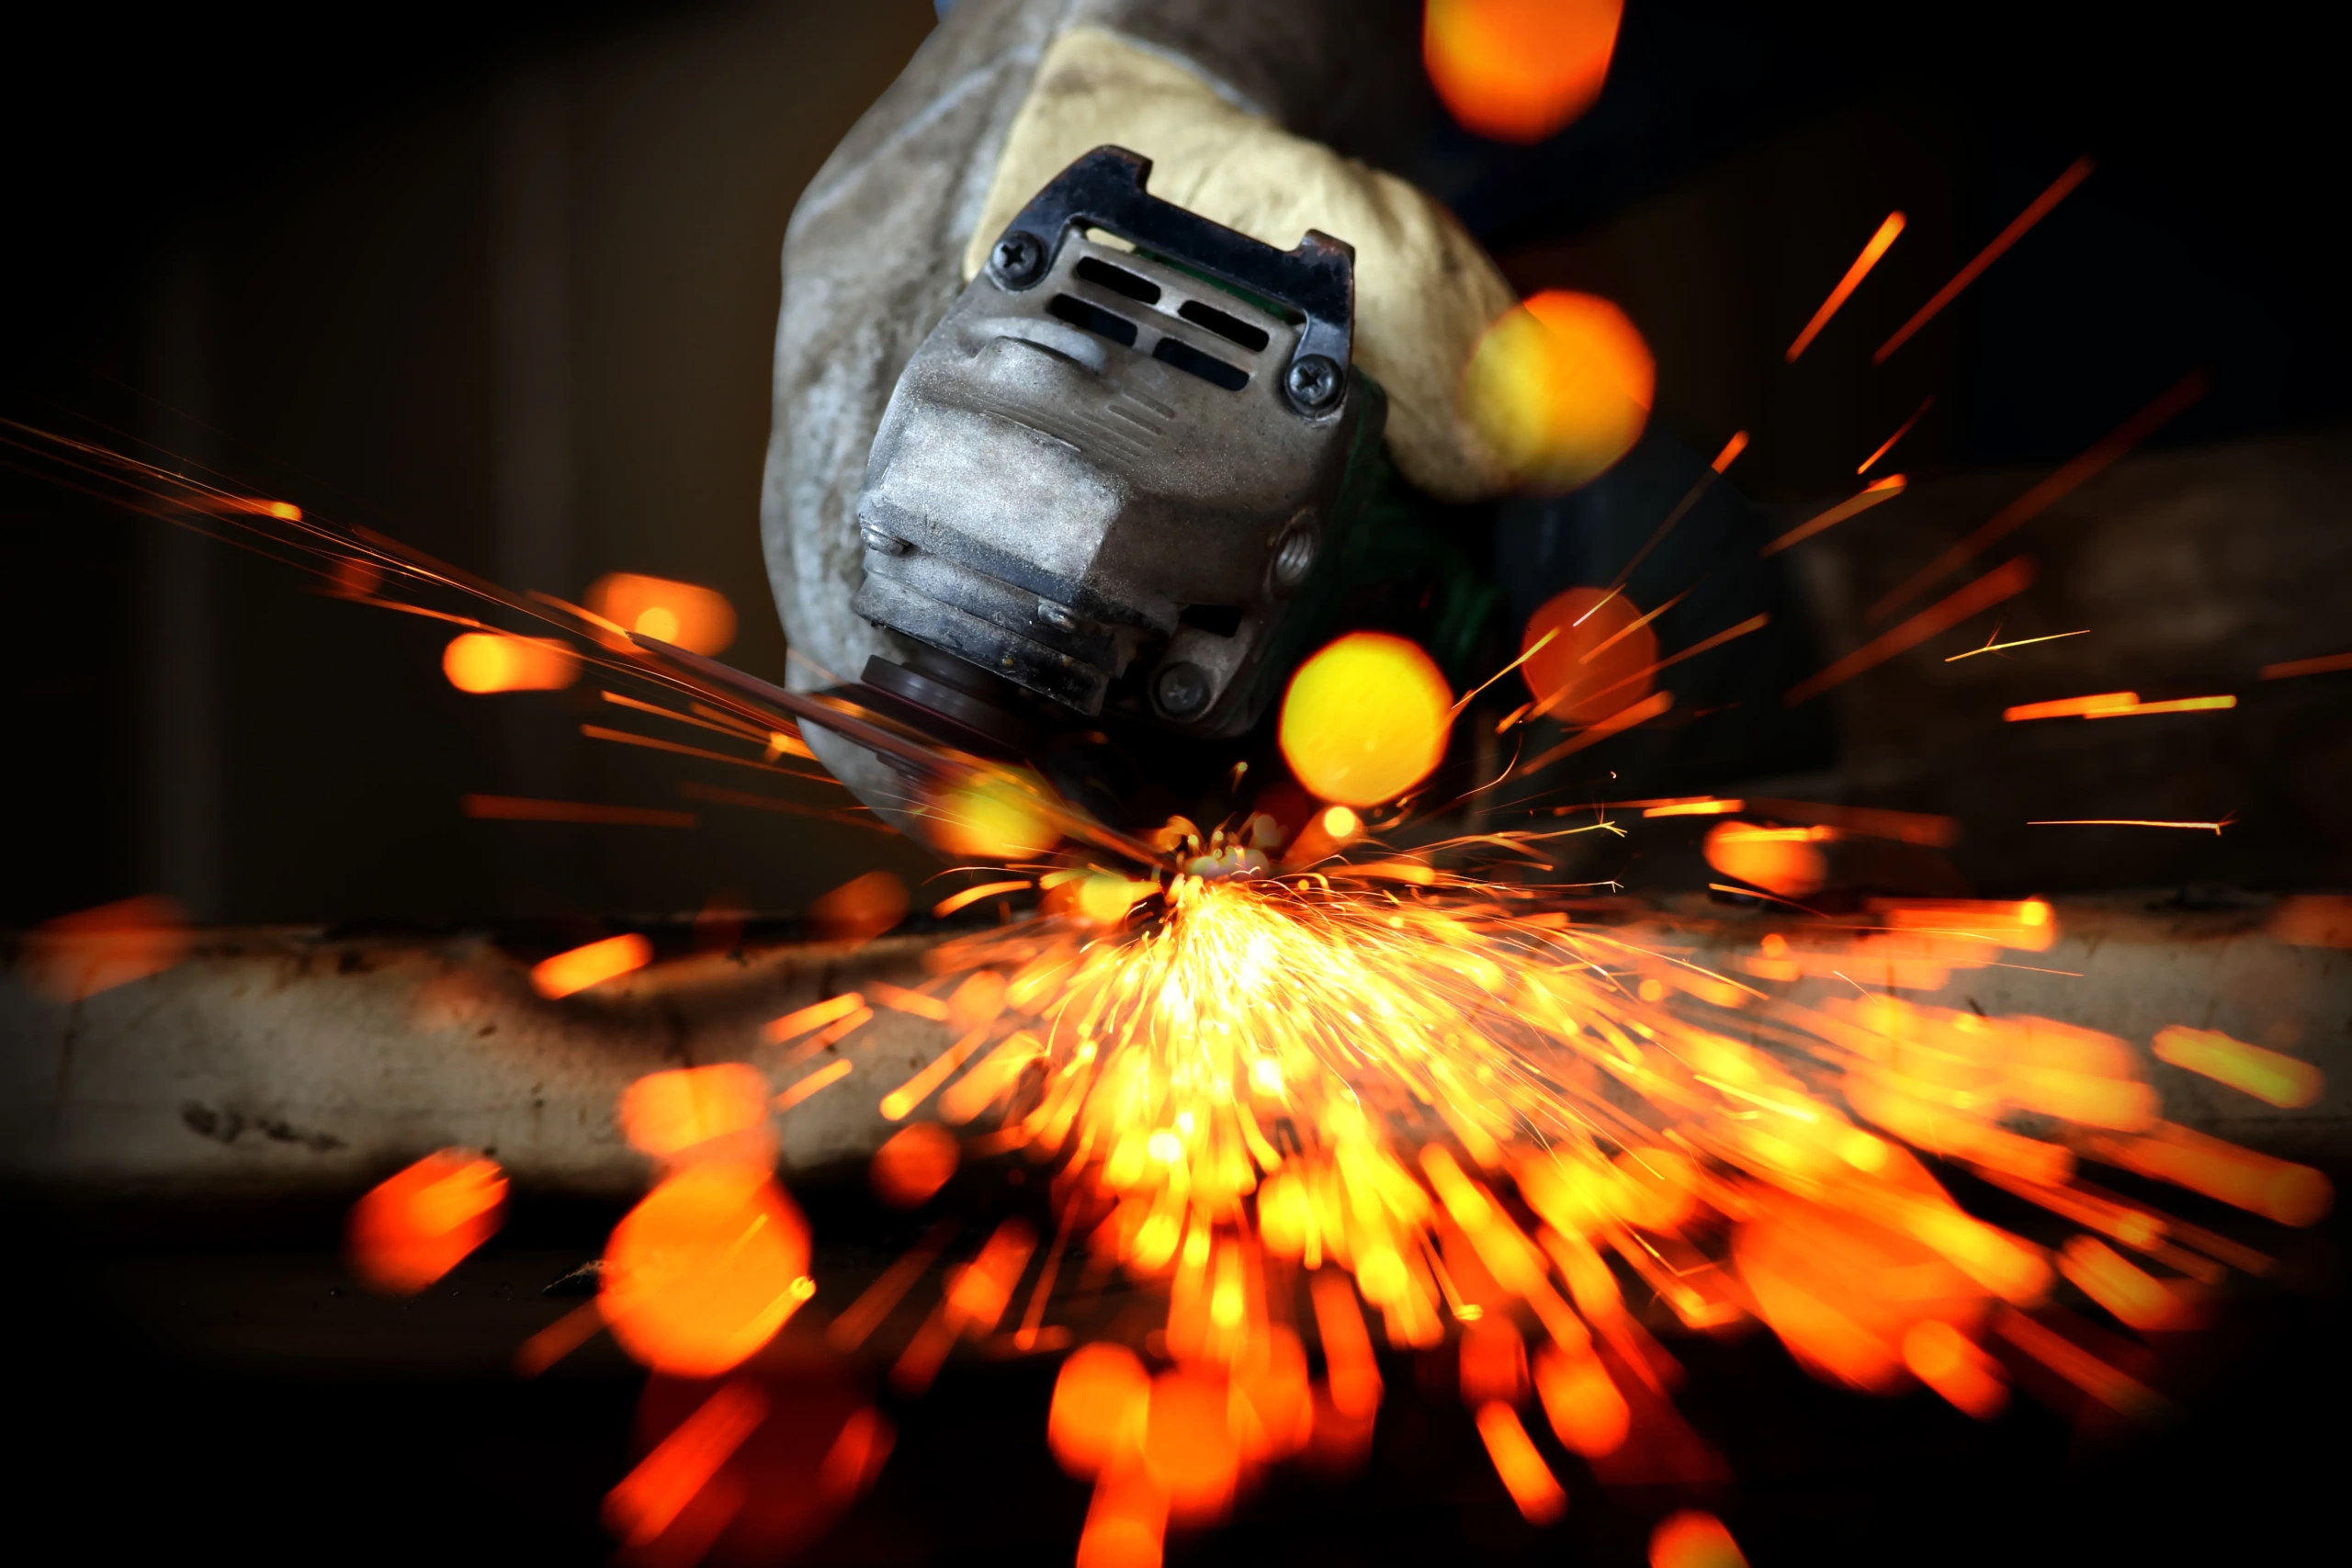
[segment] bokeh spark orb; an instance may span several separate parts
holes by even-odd
[[[588,591],[588,608],[623,628],[705,655],[716,654],[732,644],[738,621],[730,602],[718,592],[694,584],[643,574],[621,572],[600,578]]]
[[[1786,897],[1801,897],[1822,889],[1829,880],[1828,860],[1820,844],[1836,837],[1831,830],[1816,828],[1781,828],[1733,821],[1716,825],[1705,838],[1702,851],[1709,866],[1725,875]]]
[[[1308,659],[1294,675],[1283,705],[1278,739],[1283,757],[1300,784],[1322,800],[1359,808],[1398,797],[1426,778],[1443,756],[1453,695],[1441,670],[1419,646],[1404,638],[1382,633],[1359,632],[1344,635]]]
[[[1713,1515],[1697,1510],[1684,1510],[1671,1515],[1655,1528],[1648,1551],[1651,1568],[1747,1568],[1747,1561],[1730,1533]]]
[[[892,1207],[912,1210],[929,1200],[953,1175],[960,1160],[960,1146],[954,1135],[934,1122],[916,1122],[892,1136],[873,1155],[868,1176],[876,1195]]]
[[[1542,141],[1579,116],[1598,98],[1605,81],[1623,13],[1623,0],[1429,0],[1425,12],[1424,62],[1433,85],[1449,111],[1467,130],[1496,140],[1521,142]]]
[[[1060,835],[1053,821],[1049,787],[1034,774],[1015,770],[988,770],[957,780],[938,790],[930,802],[929,817],[933,839],[940,850],[953,856],[1000,861],[1013,861],[1035,857],[1054,846]]]
[[[1091,1480],[1114,1458],[1141,1442],[1151,1387],[1151,1375],[1133,1351],[1114,1342],[1083,1345],[1066,1359],[1057,1380],[1048,1417],[1048,1445],[1058,1462],[1073,1476]]]
[[[1653,626],[1642,624],[1643,611],[1621,592],[1573,586],[1546,601],[1529,620],[1521,639],[1522,676],[1541,712],[1566,724],[1590,724],[1621,711],[1650,694],[1659,647]]]
[[[748,1359],[768,1342],[806,1297],[809,1247],[807,1222],[763,1168],[730,1164],[696,1164],[664,1178],[616,1226],[607,1246],[600,1291],[604,1313],[616,1339],[634,1359],[662,1371],[683,1377],[716,1377]]]
[[[555,639],[516,637],[502,633],[470,632],[457,636],[446,648],[443,659],[444,672],[455,689],[473,694],[514,691],[560,690],[569,686],[577,676],[578,660],[569,648]]]
[[[765,1078],[756,1068],[738,1063],[662,1071],[636,1079],[621,1097],[617,1117],[630,1145],[658,1160],[671,1161],[724,1141],[765,1129],[768,1116],[768,1093]]]
[[[1549,289],[1504,312],[1481,337],[1464,373],[1461,407],[1473,430],[1521,488],[1555,493],[1575,489],[1602,473],[1635,445],[1645,424],[1655,393],[1656,362],[1637,329],[1615,304],[1593,295]]]

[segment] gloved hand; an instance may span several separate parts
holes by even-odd
[[[1468,500],[1501,488],[1501,468],[1458,415],[1460,373],[1481,333],[1515,298],[1493,264],[1442,208],[1404,182],[1342,155],[1330,143],[1373,149],[1382,129],[1410,125],[1421,95],[1417,4],[1404,0],[963,0],[807,189],[787,230],[776,364],[775,418],[763,503],[763,547],[794,659],[788,682],[805,691],[856,678],[870,655],[904,658],[900,640],[866,624],[850,607],[863,570],[854,511],[872,440],[898,376],[1024,199],[1082,152],[1114,142],[1154,159],[1153,193],[1286,250],[1311,226],[1353,243],[1357,254],[1356,359],[1388,391],[1390,451],[1405,477],[1446,500]],[[812,733],[812,749],[870,805],[899,798],[899,781],[868,754]]]

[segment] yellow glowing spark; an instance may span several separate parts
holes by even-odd
[[[1988,640],[1985,645],[1947,658],[1944,662],[1953,662],[1984,654],[2055,640],[2060,640],[2087,634],[2086,629],[2005,642]],[[1997,637],[1997,626],[1993,636]]]

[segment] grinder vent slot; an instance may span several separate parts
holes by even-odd
[[[1250,379],[1248,373],[1174,338],[1163,336],[1153,351],[1154,358],[1226,389],[1238,391],[1246,388]]]
[[[1069,295],[1055,295],[1048,304],[1048,312],[1061,321],[1128,347],[1135,346],[1138,333],[1136,325],[1122,317],[1091,303]]]
[[[1260,328],[1198,300],[1187,300],[1179,310],[1182,318],[1239,345],[1254,354],[1264,350],[1271,341],[1268,333]]]
[[[1147,305],[1156,305],[1162,295],[1159,285],[1134,273],[1094,257],[1085,257],[1077,262],[1074,270],[1076,276]]]

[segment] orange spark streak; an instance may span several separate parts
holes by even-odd
[[[1652,807],[1644,809],[1642,814],[1646,818],[1690,816],[1711,816],[1736,813],[1746,810],[1746,801],[1736,799],[1713,799],[1675,803]]]
[[[814,818],[840,824],[886,833],[893,831],[861,807],[843,808],[813,807],[763,795],[706,784],[690,779],[680,784],[680,794],[690,799],[789,815]]]
[[[2057,1266],[2063,1276],[2123,1323],[2136,1329],[2150,1331],[2177,1326],[2183,1304],[2163,1283],[2091,1236],[2076,1235],[2060,1248]]]
[[[651,943],[641,934],[628,933],[583,945],[544,960],[530,970],[531,982],[541,996],[553,999],[571,995],[646,966],[653,956]]]
[[[1560,628],[1555,626],[1529,646],[1515,659],[1465,694],[1453,704],[1447,716],[1449,720],[1460,715],[1476,697],[1527,661],[1558,637]],[[1593,611],[1589,610],[1574,625],[1580,625]],[[1599,609],[1598,603],[1592,609]]]
[[[2027,589],[2035,580],[2035,567],[2030,558],[2017,557],[1798,684],[1784,695],[1784,705],[1792,707],[1854,677]]]
[[[1994,1317],[1995,1329],[2018,1348],[2094,1398],[2123,1414],[2148,1419],[2162,1412],[2167,1404],[2160,1395],[2040,1322],[2017,1311],[2003,1309]]]
[[[607,1495],[603,1511],[604,1521],[631,1547],[644,1547],[670,1527],[768,1415],[769,1400],[753,1383],[732,1382],[723,1386],[658,1444]]]
[[[1896,430],[1856,468],[1857,477],[1867,473],[1917,423],[1928,410],[1936,400],[1930,394]]]
[[[1315,1314],[1329,1368],[1329,1393],[1334,1406],[1342,1416],[1369,1416],[1382,1401],[1383,1383],[1357,1302],[1355,1289],[1342,1274],[1318,1270],[1311,1277],[1310,1289]]]
[[[584,738],[636,746],[703,760],[718,761],[820,783],[831,783],[829,778],[752,759],[745,758],[593,725],[582,724],[579,729]]]
[[[1872,355],[1872,366],[1882,365],[2093,172],[2094,162],[2087,154],[2079,158]]]
[[[566,822],[588,824],[695,828],[697,818],[687,812],[475,794],[461,796],[461,810],[466,817],[476,819]]]
[[[797,735],[783,729],[759,729],[712,710],[705,710],[706,717],[687,714],[607,690],[599,694],[605,702],[735,738],[763,744],[768,761],[786,754],[814,761],[814,755]]]
[[[1567,1499],[1510,1405],[1496,1400],[1480,1405],[1476,1416],[1477,1428],[1498,1473],[1524,1517],[1539,1527],[1555,1521],[1566,1511]]]
[[[74,1003],[118,986],[142,979],[173,968],[186,956],[191,944],[187,919],[181,907],[167,897],[149,894],[54,918],[26,933],[18,959],[36,990],[58,1003]]]
[[[1786,351],[1785,362],[1792,366],[1903,231],[1905,220],[1902,211],[1891,211],[1863,246],[1854,262]]]
[[[1748,433],[1744,430],[1738,430],[1734,433],[1710,465],[1714,473],[1720,475],[1741,455],[1749,444]]]
[[[887,1318],[953,1238],[955,1226],[949,1223],[937,1225],[915,1247],[884,1270],[829,1326],[826,1337],[829,1347],[843,1355],[855,1350]]]
[[[2076,825],[2120,826],[2209,830],[2219,836],[2230,819],[2225,818],[2220,821],[2187,821],[2139,819],[2030,819],[2026,825]]]
[[[949,1010],[946,1001],[920,992],[910,990],[884,982],[869,982],[866,987],[874,1001],[890,1009],[942,1022],[949,1019]]]
[[[512,1363],[518,1377],[534,1378],[594,1337],[605,1325],[600,1301],[590,1299],[530,1336],[517,1348]]]
[[[1833,827],[1861,836],[1945,848],[1958,841],[1961,825],[1951,818],[1930,814],[1773,798],[1749,797],[1747,807],[1757,813],[1788,822]]]
[[[989,1027],[984,1025],[970,1032],[900,1086],[884,1096],[879,1103],[881,1114],[888,1121],[902,1121],[965,1062],[988,1038]]]
[[[1763,628],[1770,621],[1770,613],[1759,613],[1694,645],[1665,658],[1599,691],[1579,694],[1579,702],[1589,702],[1646,680],[1666,669]]]
[[[2153,1042],[2153,1053],[2161,1060],[2222,1083],[2282,1109],[2301,1109],[2316,1101],[2324,1081],[2318,1069],[2309,1063],[2242,1042],[2222,1032],[2172,1025],[2159,1032]]]
[[[1588,663],[1625,637],[1634,634],[1689,596],[1692,590],[1687,589],[1656,608],[1626,625],[1579,656],[1579,663]]]
[[[2087,629],[2003,642],[1988,639],[1986,644],[1947,658],[1944,662],[1954,662],[1989,653],[2054,640],[2059,640],[2087,634]],[[1997,627],[1994,635],[1997,637]]]
[[[370,1290],[412,1296],[442,1278],[495,1233],[502,1224],[508,1184],[500,1166],[474,1151],[451,1148],[435,1152],[379,1184],[356,1203],[349,1215],[346,1239],[348,1262]]]
[[[2233,694],[2146,703],[2135,702],[2129,706],[2088,712],[2082,716],[2093,719],[2187,712],[2227,710],[2236,707],[2238,699]]]
[[[1034,886],[1032,879],[1023,878],[988,883],[962,890],[939,902],[932,911],[934,918],[945,918],[973,904],[993,896],[1028,889]]]
[[[871,1007],[861,1007],[836,1020],[805,1039],[783,1057],[784,1066],[796,1066],[807,1061],[855,1032],[872,1020],[875,1015]]]
[[[1881,619],[2105,469],[2203,395],[2209,384],[2203,371],[2184,378],[2090,448],[2047,477],[1869,609],[1868,620]]]
[[[852,1063],[844,1059],[836,1061],[797,1081],[774,1097],[773,1106],[777,1114],[786,1111],[802,1103],[823,1089],[847,1076],[852,1069]]]
[[[852,990],[821,1000],[776,1018],[763,1026],[760,1032],[761,1041],[772,1044],[784,1043],[856,1011],[865,1005],[865,998],[860,991]]]
[[[1902,494],[1907,486],[1906,477],[1897,473],[1876,481],[1846,501],[1830,507],[1763,546],[1758,556],[1770,557]]]
[[[1589,747],[1621,732],[1659,716],[1672,707],[1676,697],[1671,691],[1659,691],[1598,722],[1546,751],[1520,771],[1529,775],[1550,764]]]
[[[2326,1175],[2312,1168],[2278,1159],[2170,1123],[2161,1123],[2148,1135],[2094,1139],[2089,1148],[2095,1156],[2128,1170],[2194,1190],[2286,1225],[2306,1228],[2324,1217],[2333,1203],[2333,1188]]]
[[[2004,722],[2021,722],[2051,718],[2087,716],[2095,714],[2132,710],[2139,702],[2137,693],[2115,692],[2012,706],[2003,710]]]
[[[2352,670],[2352,652],[2265,665],[2259,671],[2259,678],[2266,680],[2288,679],[2308,675]]]

